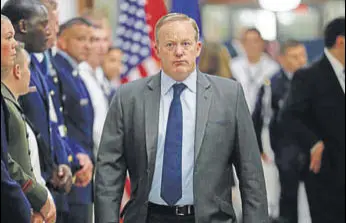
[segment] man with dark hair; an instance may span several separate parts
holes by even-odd
[[[287,139],[285,136],[286,127],[280,125],[279,114],[287,95],[293,75],[296,71],[306,65],[307,61],[307,55],[306,50],[303,44],[295,40],[288,40],[282,44],[280,51],[279,60],[281,67],[280,71],[274,75],[270,80],[266,80],[264,85],[260,89],[255,109],[252,115],[257,138],[264,162],[276,164],[279,172],[281,189],[280,204],[280,214],[281,218],[289,223],[298,223],[297,207],[298,201],[298,188],[302,173],[304,163],[301,159],[303,156],[296,142],[292,139]],[[270,146],[265,146],[264,138],[262,139],[262,133],[269,130],[270,139]]]
[[[92,206],[93,199],[92,192],[92,186],[93,162],[95,161],[93,153],[93,132],[94,112],[89,93],[85,84],[81,78],[79,72],[79,64],[87,59],[89,53],[90,35],[92,24],[87,20],[83,18],[73,18],[62,25],[59,32],[57,45],[59,49],[55,56],[52,57],[52,63],[55,64],[56,71],[60,81],[62,93],[62,100],[64,104],[64,116],[67,129],[67,134],[70,139],[83,147],[85,152],[76,154],[82,167],[76,175],[76,182],[69,195],[69,200],[70,212],[67,223],[87,223],[91,222]]]
[[[297,140],[301,148],[306,152],[310,153],[310,171],[307,177],[306,184],[308,198],[310,207],[310,211],[313,223],[336,223],[345,222],[345,112],[345,17],[335,19],[328,24],[325,30],[325,48],[323,57],[308,68],[297,71],[293,78],[290,91],[282,115],[283,119],[283,123],[288,132]]]

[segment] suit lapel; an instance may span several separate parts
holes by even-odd
[[[158,132],[159,117],[160,99],[161,90],[160,83],[161,79],[159,73],[150,79],[147,84],[147,89],[145,93],[145,123],[146,143],[146,147],[148,166],[150,168],[154,168],[157,148]],[[150,173],[150,179],[152,179],[154,171],[152,170]]]
[[[212,95],[212,90],[209,82],[205,74],[198,72],[197,81],[197,88],[196,109],[196,117],[195,138],[195,163],[197,159],[200,151],[200,150],[203,139],[206,126],[211,103]]]
[[[321,73],[326,76],[325,81],[330,83],[331,88],[329,89],[335,90],[335,96],[339,102],[340,101],[345,102],[345,95],[340,84],[336,74],[332,66],[327,57],[325,55],[321,62],[321,65],[325,71]]]

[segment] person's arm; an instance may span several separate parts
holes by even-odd
[[[304,70],[301,70],[295,73],[292,81],[290,90],[286,101],[280,115],[282,128],[286,128],[287,132],[292,138],[297,139],[302,148],[306,149],[306,152],[309,153],[311,148],[320,140],[314,132],[307,126],[306,122],[310,120],[311,110],[311,102],[313,94],[312,90],[313,88],[310,78],[314,78]]]
[[[25,196],[21,188],[15,181],[11,179],[3,161],[1,159],[1,207],[2,213],[1,220],[10,220],[13,222],[18,222],[29,223],[31,215],[31,207],[29,202]]]
[[[33,178],[27,174],[25,172],[22,168],[17,162],[13,160],[9,153],[8,155],[8,168],[11,178],[21,185],[21,187],[23,191],[27,197],[34,211],[39,212],[42,208],[46,202],[48,197],[48,194],[44,186],[41,185],[37,183],[35,178]]]
[[[242,200],[243,222],[250,223],[269,223],[268,214],[268,208],[265,184],[260,154],[250,114],[246,103],[244,93],[239,83],[238,88],[236,110],[236,132],[234,153],[234,163],[239,180],[239,184]]]
[[[124,187],[127,167],[125,162],[123,142],[124,144],[124,132],[123,113],[121,101],[121,90],[118,90],[115,98],[112,102],[108,112],[102,136],[96,165],[95,190],[95,223],[112,223],[119,222],[119,216],[120,208]]]
[[[252,114],[252,118],[257,139],[259,148],[261,155],[263,152],[263,148],[261,136],[262,134],[263,123],[262,108],[262,103],[264,92],[264,87],[263,85],[260,89],[258,94],[256,103],[255,108]]]

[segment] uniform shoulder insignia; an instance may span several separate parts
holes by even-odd
[[[265,87],[266,86],[270,86],[271,84],[271,83],[270,79],[265,79],[264,82]]]

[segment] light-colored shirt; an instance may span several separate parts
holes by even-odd
[[[273,75],[279,71],[280,67],[278,63],[273,60],[267,55],[263,54],[259,62],[255,64],[250,64],[247,57],[238,57],[231,61],[231,70],[234,77],[242,86],[243,88],[247,104],[250,111],[252,113],[255,107],[259,90],[264,83],[265,80],[270,79]]]
[[[34,175],[37,182],[38,183],[43,186],[44,186],[48,193],[48,197],[49,195],[51,199],[52,197],[52,196],[49,190],[46,186],[46,182],[42,176],[41,174],[40,163],[39,150],[38,145],[35,134],[34,133],[30,126],[26,123],[26,125],[28,136],[28,143],[29,147],[31,164],[32,166]]]
[[[94,148],[94,154],[96,158],[101,138],[104,124],[109,107],[108,100],[102,88],[98,82],[96,78],[96,74],[90,65],[86,62],[82,62],[79,66],[79,72],[80,76],[84,83],[89,93],[91,101],[94,111],[93,134]]]
[[[332,66],[337,78],[340,85],[344,93],[345,93],[345,72],[344,74],[345,67],[329,52],[327,48],[324,49],[325,54]]]
[[[187,86],[180,96],[182,108],[183,118],[182,156],[182,198],[175,205],[190,205],[194,204],[193,187],[194,157],[195,133],[196,107],[197,76],[197,74],[195,70],[189,77],[182,82]],[[171,103],[173,99],[173,84],[178,83],[162,71],[161,74],[161,95],[160,102],[159,125],[157,150],[155,168],[151,190],[149,196],[149,201],[161,205],[167,205],[165,201],[160,197],[161,189],[162,173],[164,150],[167,123]]]

